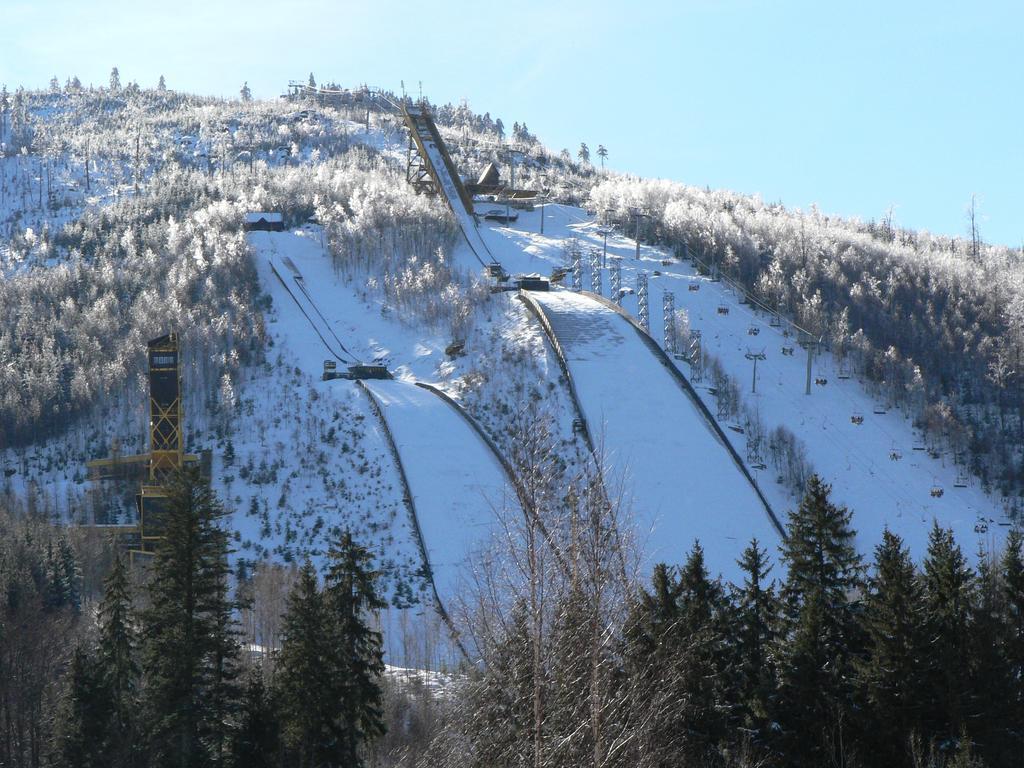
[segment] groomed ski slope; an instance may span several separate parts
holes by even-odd
[[[521,515],[518,499],[498,459],[457,410],[439,396],[406,380],[367,380],[362,382],[378,404],[400,457],[441,604],[447,608],[472,553],[486,544],[495,520],[494,510],[506,508],[513,514]],[[368,312],[349,287],[341,284],[318,240],[308,232],[268,233],[249,233],[261,282],[272,298],[279,317],[274,327],[287,348],[288,357],[308,372],[318,376],[325,358],[339,357],[339,371],[344,369],[346,357],[369,360],[392,351],[384,339],[390,330],[376,313]],[[342,397],[362,402],[361,412],[372,413],[354,381],[332,380],[315,385],[325,398]],[[414,346],[424,353],[424,362],[413,367],[426,372],[434,355],[418,341]],[[402,550],[416,545],[416,527],[409,521]],[[372,436],[383,443],[387,440],[373,418]],[[408,375],[412,371],[404,365],[400,370]]]
[[[401,458],[438,592],[444,604],[457,593],[460,583],[470,572],[469,561],[473,553],[486,544],[496,523],[496,511],[504,510],[513,515],[521,515],[519,503],[499,461],[458,412],[437,395],[406,381],[366,380],[364,384],[380,406]]]
[[[661,561],[681,563],[696,538],[703,546],[709,570],[734,581],[742,577],[735,561],[752,536],[773,550],[780,537],[759,497],[698,409],[625,318],[595,300],[567,291],[530,294],[539,304],[563,350],[588,427],[609,471],[609,485],[622,483],[638,523],[648,565]]]
[[[700,275],[692,263],[672,259],[669,253],[655,246],[641,245],[638,261],[635,240],[613,232],[607,239],[607,254],[621,263],[623,287],[635,288],[638,271],[649,273],[650,328],[655,340],[663,337],[662,296],[667,289],[674,293],[676,308],[685,311],[691,328],[702,332],[706,350],[718,357],[724,369],[738,380],[744,401],[759,412],[769,431],[780,425],[789,428],[804,444],[814,470],[833,487],[833,500],[852,509],[858,551],[870,559],[886,528],[900,535],[918,561],[924,557],[933,522],[952,528],[965,553],[999,552],[1011,524],[999,497],[984,493],[976,478],[968,478],[968,488],[956,488],[957,470],[946,447],[937,458],[924,451],[921,435],[906,415],[893,408],[877,413],[884,404],[871,396],[857,378],[841,379],[837,363],[827,351],[815,357],[812,377],[828,380],[824,386],[812,385],[812,395],[805,395],[806,355],[784,328],[771,327],[768,317],[747,307],[724,283],[715,283]],[[550,204],[545,207],[545,235],[539,235],[541,211],[522,212],[514,226],[484,225],[480,231],[490,250],[510,272],[546,272],[566,264],[565,245],[573,237],[584,251],[604,249],[601,226],[580,208]],[[782,521],[798,501],[775,478],[777,473],[771,465],[765,470],[750,469]],[[751,393],[752,364],[744,354],[765,351],[767,359],[758,365],[756,394]],[[714,414],[716,402],[707,379],[695,383],[702,399]],[[726,430],[726,436],[742,457],[746,452],[746,436]],[[635,293],[623,297],[623,308],[635,317],[638,309]],[[694,381],[692,368],[682,361],[676,366]],[[602,287],[608,296],[609,275],[602,269]],[[851,415],[863,414],[863,425],[851,424]],[[584,285],[590,287],[590,276],[584,259]],[[782,354],[783,346],[796,347],[792,356]],[[930,493],[936,486],[945,492],[938,498]],[[889,458],[897,450],[900,460]]]

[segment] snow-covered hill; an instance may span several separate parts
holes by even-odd
[[[953,529],[965,550],[997,550],[1010,524],[1000,499],[986,495],[966,478],[948,453],[929,450],[906,416],[871,398],[858,380],[840,377],[841,371],[827,352],[815,357],[812,368],[812,394],[805,395],[806,355],[789,326],[773,327],[770,317],[754,310],[726,286],[701,276],[696,268],[655,247],[641,246],[638,260],[635,240],[611,232],[607,238],[607,256],[621,265],[622,286],[635,289],[637,272],[648,273],[651,336],[664,339],[663,298],[665,291],[673,292],[676,308],[685,312],[690,331],[700,331],[705,351],[719,358],[723,369],[739,382],[742,400],[763,422],[766,434],[778,426],[785,426],[803,442],[808,460],[818,474],[833,485],[835,500],[853,509],[859,549],[869,555],[886,527],[903,536],[916,558],[922,557],[933,520]],[[566,243],[572,237],[583,252],[584,286],[591,286],[587,252],[592,249],[604,252],[604,231],[585,210],[557,205],[546,205],[544,235],[540,235],[540,212],[523,212],[513,227],[488,225],[482,233],[490,249],[509,271],[549,273],[554,268],[567,266]],[[777,470],[758,468],[770,451],[766,441],[751,468],[773,505],[782,512],[796,504],[792,492],[776,480]],[[676,362],[682,372],[693,380],[710,409],[717,413],[717,399],[706,376],[703,381],[688,362]],[[727,431],[740,455],[748,456],[747,432]],[[621,305],[635,316],[638,309],[636,291],[625,293]],[[746,353],[765,353],[757,368],[756,393],[752,393],[753,365]],[[602,291],[610,296],[609,270],[601,270]],[[723,425],[741,427],[740,419],[730,418]],[[853,423],[854,417],[863,417],[863,423]],[[955,487],[964,480],[968,487]]]

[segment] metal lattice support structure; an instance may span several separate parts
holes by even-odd
[[[406,180],[417,192],[432,195],[437,193],[437,187],[427,164],[410,134],[408,143]]]
[[[676,335],[675,316],[674,293],[670,291],[664,291],[663,296],[664,340],[664,347],[667,353],[671,355],[676,353]]]
[[[148,346],[150,389],[150,427],[151,455],[149,479],[154,483],[160,483],[183,465],[182,409],[178,338],[176,334],[172,333],[149,342]]]
[[[697,330],[691,329],[690,333],[689,358],[691,365],[691,378],[695,381],[701,381],[703,378],[704,365],[703,364],[703,356],[701,340],[701,331]]]
[[[582,290],[582,257],[579,249],[572,250],[572,264],[571,268],[572,276],[572,290],[578,293]]]
[[[636,276],[636,289],[638,300],[638,320],[643,329],[649,333],[648,279],[647,272],[638,272]]]
[[[622,302],[621,283],[621,261],[616,258],[611,260],[610,275],[610,283],[611,297],[616,304],[620,306]]]
[[[602,252],[596,248],[592,248],[589,252],[590,262],[590,268],[591,290],[594,294],[602,295],[602,277],[601,273],[602,261]]]

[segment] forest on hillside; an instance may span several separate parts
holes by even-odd
[[[636,540],[627,506],[608,499],[596,478],[566,478],[538,461],[529,487],[541,504],[539,516],[502,515],[506,533],[480,555],[454,613],[464,657],[454,653],[446,670],[386,671],[375,614],[384,607],[370,553],[346,532],[333,540],[322,577],[311,564],[260,564],[229,578],[227,534],[218,523],[224,507],[195,473],[184,472],[171,483],[167,536],[151,565],[130,567],[118,546],[98,533],[55,526],[37,514],[0,513],[0,723],[0,760],[13,768],[53,766],[451,766],[555,768],[682,765],[716,767],[859,765],[977,768],[1017,766],[1024,740],[1024,536],[1014,528],[1004,551],[972,568],[950,532],[934,525],[924,562],[914,564],[899,537],[888,533],[868,563],[854,551],[851,512],[830,502],[829,487],[814,476],[787,524],[788,538],[774,554],[752,540],[741,556],[742,582],[730,585],[708,573],[698,541],[678,561],[637,573]],[[393,627],[407,642],[422,643],[431,623],[422,617]],[[542,439],[526,449],[544,451]]]

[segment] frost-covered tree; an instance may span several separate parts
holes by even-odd
[[[109,87],[111,91],[116,92],[121,91],[121,85],[118,67],[116,66],[112,68],[109,79]]]

